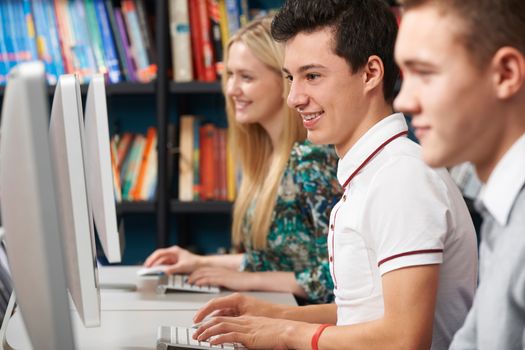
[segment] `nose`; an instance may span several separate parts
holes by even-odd
[[[226,86],[226,94],[231,97],[235,96],[239,96],[241,92],[241,90],[238,83],[238,81],[233,75],[228,78]]]
[[[292,81],[291,85],[290,86],[290,90],[288,95],[287,102],[288,106],[293,109],[299,109],[304,108],[308,101],[307,95],[302,90],[298,83]]]
[[[395,110],[401,112],[412,115],[420,113],[420,107],[419,98],[417,94],[418,88],[411,83],[411,81],[405,78],[401,85],[401,89],[398,95],[394,101],[394,106]]]

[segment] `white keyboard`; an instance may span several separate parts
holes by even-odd
[[[217,286],[204,285],[200,286],[191,284],[187,282],[188,275],[164,275],[159,278],[159,283],[157,287],[157,293],[162,294],[172,290],[177,291],[193,292],[204,293],[210,293],[215,294],[220,293],[220,288]]]
[[[194,349],[214,349],[237,350],[248,350],[242,344],[232,343],[228,343],[216,345],[213,345],[208,342],[200,342],[192,338],[192,336],[196,330],[196,329],[184,327],[166,326],[161,326],[158,328],[157,343],[156,350],[171,350]]]

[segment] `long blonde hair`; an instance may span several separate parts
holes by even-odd
[[[305,140],[306,132],[296,111],[289,108],[286,104],[289,89],[289,85],[283,76],[283,105],[285,112],[283,116],[285,118],[279,144],[274,151],[269,135],[261,125],[256,123],[244,124],[238,123],[235,118],[233,99],[226,94],[227,75],[223,74],[222,85],[226,98],[226,109],[229,128],[229,136],[230,148],[234,153],[234,159],[240,163],[242,174],[242,179],[233,214],[232,239],[235,246],[240,246],[244,239],[243,228],[247,213],[251,206],[255,206],[249,224],[253,248],[262,250],[266,247],[268,231],[270,227],[276,200],[277,191],[292,148],[295,142]],[[284,51],[282,44],[275,42],[271,36],[270,29],[272,18],[266,17],[255,20],[239,30],[229,41],[225,51],[224,62],[228,62],[228,52],[232,44],[236,42],[241,42],[248,47],[253,55],[278,75],[282,76],[281,69],[283,65]]]

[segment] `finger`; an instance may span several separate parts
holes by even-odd
[[[200,310],[198,310],[193,319],[194,323],[200,322],[207,316],[211,313],[218,310],[227,309],[237,309],[236,306],[239,300],[240,294],[236,293],[223,297],[215,298],[206,303]]]
[[[203,341],[219,335],[228,333],[233,332],[237,332],[244,333],[248,332],[252,329],[246,326],[242,321],[239,321],[239,318],[223,317],[216,317],[203,324],[194,335],[194,339],[195,338],[200,341]]]
[[[226,344],[240,343],[244,346],[251,348],[250,344],[248,338],[249,340],[248,334],[241,333],[237,332],[231,332],[223,334],[222,334],[212,337],[209,342],[213,345]]]
[[[153,262],[158,259],[165,253],[165,249],[158,249],[148,256],[144,263],[144,266],[148,267],[153,266]]]

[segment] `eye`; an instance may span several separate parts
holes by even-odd
[[[285,76],[284,74],[284,78],[288,83],[292,83],[293,82],[293,78],[292,75],[288,74],[286,74]]]
[[[253,77],[249,75],[244,74],[242,75],[241,76],[242,80],[248,82],[252,81],[253,79]]]
[[[316,73],[307,73],[305,77],[306,77],[306,80],[310,80],[308,81],[314,80],[320,77],[320,74]]]

